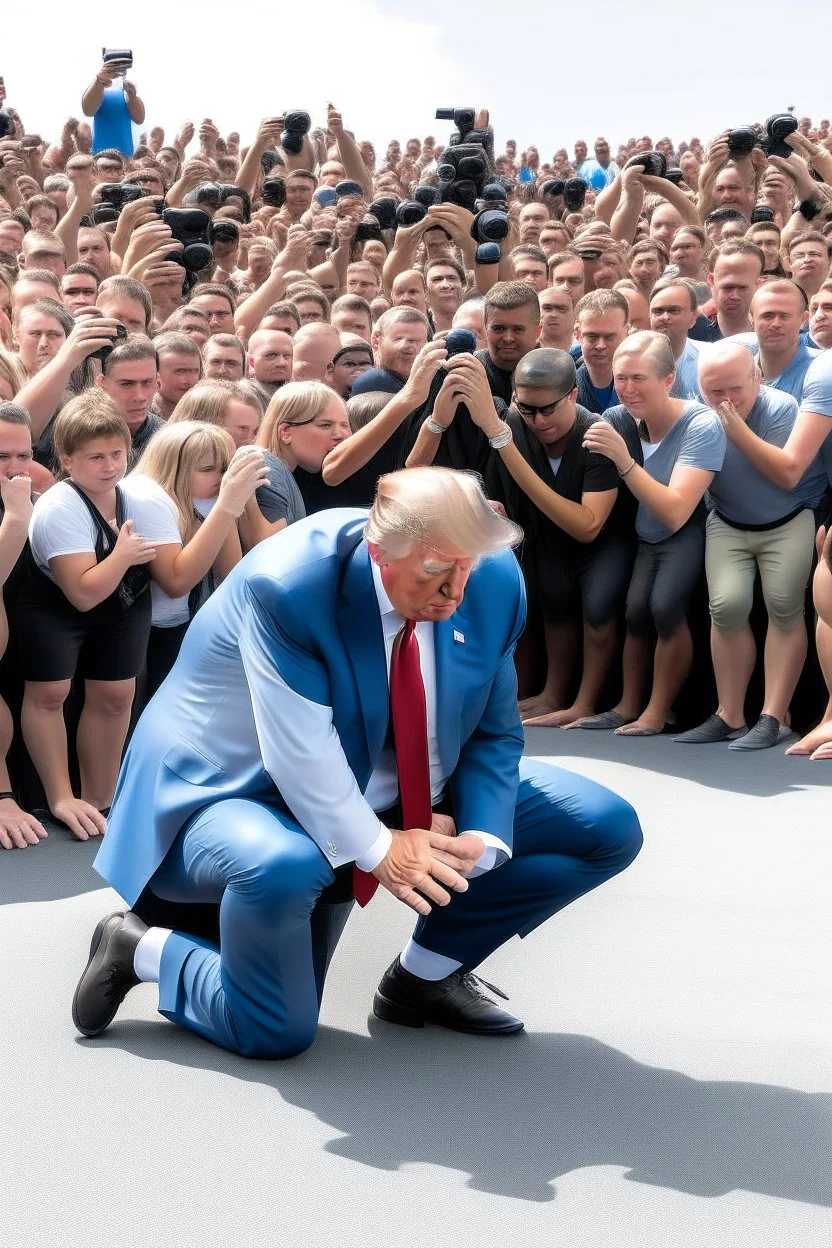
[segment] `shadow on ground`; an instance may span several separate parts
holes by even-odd
[[[106,887],[105,881],[95,873],[92,864],[101,842],[97,837],[85,842],[77,841],[70,832],[47,822],[48,838],[36,846],[0,852],[0,905],[15,903],[37,902],[59,900]]]
[[[580,1168],[599,1166],[627,1167],[626,1179],[710,1199],[738,1190],[823,1206],[832,1205],[832,1181],[828,1164],[832,1134],[832,1097],[761,1084],[697,1081],[674,1071],[647,1066],[585,1035],[525,1034],[510,1040],[475,1039],[439,1030],[410,1031],[370,1020],[370,1036],[322,1027],[313,1048],[300,1058],[278,1063],[240,1059],[164,1022],[117,1022],[102,1038],[77,1044],[121,1050],[140,1058],[216,1072],[274,1089],[283,1100],[312,1114],[344,1135],[326,1144],[327,1151],[370,1167],[392,1171],[409,1164],[429,1164],[468,1174],[471,1189],[543,1203],[557,1198],[556,1179]],[[274,1129],[283,1144],[286,1122],[275,1104]]]

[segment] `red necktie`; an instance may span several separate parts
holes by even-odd
[[[404,828],[430,828],[432,820],[430,769],[428,748],[426,699],[419,657],[419,647],[413,620],[407,620],[394,641],[390,672],[390,703]],[[356,867],[354,871],[353,887],[354,897],[364,907],[372,897],[379,883],[371,874],[362,872]]]

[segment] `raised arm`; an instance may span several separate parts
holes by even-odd
[[[341,162],[344,167],[346,179],[358,182],[362,187],[368,201],[372,198],[373,190],[372,177],[362,157],[355,139],[345,130],[340,112],[331,103],[328,105],[327,126],[334,138]]]

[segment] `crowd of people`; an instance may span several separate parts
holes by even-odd
[[[105,60],[81,102],[93,125],[70,118],[54,142],[30,133],[0,97],[0,565],[4,600],[0,768],[0,842],[5,849],[39,842],[44,812],[82,839],[103,833],[125,743],[136,715],[169,673],[191,619],[224,576],[251,548],[307,515],[329,507],[370,506],[381,474],[427,463],[480,474],[493,506],[520,524],[529,617],[516,657],[523,723],[651,737],[674,725],[676,702],[696,659],[691,621],[705,577],[717,704],[709,718],[674,737],[680,744],[721,743],[740,752],[791,743],[790,753],[832,756],[832,649],[832,561],[826,511],[832,477],[832,139],[829,122],[801,118],[783,141],[787,155],[742,143],[727,129],[708,144],[641,137],[613,150],[605,138],[556,151],[550,163],[509,139],[494,159],[509,225],[496,250],[478,248],[472,208],[441,197],[409,225],[390,218],[389,205],[412,204],[417,187],[437,187],[444,148],[433,136],[389,144],[384,155],[354,136],[332,104],[319,128],[290,131],[287,117],[265,118],[247,147],[206,120],[169,136],[158,126],[134,140],[146,111],[120,60]],[[790,707],[810,649],[810,628],[827,690],[817,689],[817,725],[799,740],[790,728]],[[749,726],[745,699],[758,658],[752,617],[758,581],[766,613],[763,710]],[[447,349],[451,330],[468,330],[470,349]]]

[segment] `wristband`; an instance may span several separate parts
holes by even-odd
[[[429,418],[426,423],[428,431],[433,434],[441,436],[447,430],[447,426],[442,425],[431,418]]]
[[[495,450],[499,450],[513,442],[513,433],[510,427],[504,423],[504,431],[488,439],[490,447]]]
[[[2,791],[0,794],[0,800],[5,800],[7,799],[16,800],[15,794],[11,791]]]
[[[636,462],[634,458],[632,458],[630,463],[628,466],[623,472],[619,471],[619,478],[624,479],[632,470],[636,466]]]

